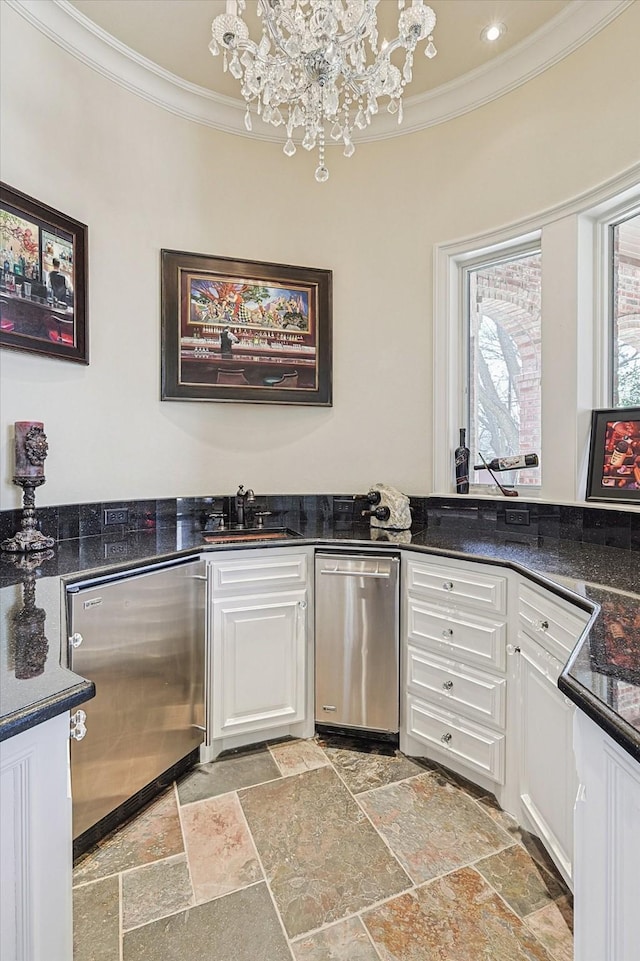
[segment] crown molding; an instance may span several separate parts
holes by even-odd
[[[240,99],[230,98],[186,81],[139,54],[102,29],[66,0],[5,0],[6,4],[56,44],[101,75],[142,98],[176,115],[226,132],[262,140],[280,142],[283,135],[269,125],[256,123],[250,135],[244,127],[245,102]],[[404,105],[404,122],[399,126],[396,118],[383,111],[379,113],[371,127],[358,135],[358,142],[382,140],[415,132],[453,119],[502,96],[551,67],[589,40],[627,8],[635,0],[573,0],[557,16],[501,56],[453,81],[426,93],[407,98]]]

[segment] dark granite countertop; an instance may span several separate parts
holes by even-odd
[[[0,554],[0,624],[2,628],[0,671],[0,741],[89,699],[94,693],[93,684],[66,669],[66,631],[61,623],[61,583],[118,572],[207,550],[232,550],[273,545],[357,546],[404,547],[514,568],[591,611],[598,612],[588,632],[580,639],[561,677],[560,689],[640,762],[640,554],[626,550],[542,537],[527,537],[447,522],[448,518],[429,518],[429,527],[419,532],[372,536],[368,529],[335,526],[327,517],[282,519],[303,535],[300,539],[219,545],[204,545],[198,521],[190,518],[179,520],[174,527],[133,532],[116,539],[99,535],[60,541],[32,573],[20,570],[10,556]]]

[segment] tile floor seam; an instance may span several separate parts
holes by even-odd
[[[178,854],[170,855],[164,858],[161,858],[155,861],[148,862],[128,868],[125,868],[118,872],[120,876],[131,874],[133,872],[142,870],[151,866],[155,866],[167,862],[176,861],[181,858],[188,861],[186,850]]]
[[[536,943],[541,946],[542,950],[553,960],[551,953],[538,938],[528,925],[525,924],[524,918],[520,916],[514,908],[510,905],[499,891],[482,875],[480,871],[472,865],[469,865],[470,869],[475,871],[483,882],[493,891],[496,896],[503,904],[510,913],[517,918],[520,923],[525,927]]]
[[[179,798],[177,781],[173,781],[173,786],[177,808],[178,819],[182,838],[184,853],[187,865],[187,868],[191,889],[192,900],[194,907],[197,902],[195,888],[193,881],[185,831],[183,823]]]
[[[536,941],[538,943],[542,944],[543,947],[547,952],[552,961],[559,961],[558,956],[549,948],[544,945],[539,939],[535,932],[530,927],[527,923],[525,919],[522,919],[523,923],[531,935]]]
[[[119,961],[123,961],[124,955],[124,923],[123,884],[122,873],[120,872],[118,876],[119,908],[119,920],[118,943],[118,953]]]
[[[266,870],[250,827],[240,798],[238,793],[238,803],[242,817],[257,858],[266,888],[272,901],[273,907],[281,927],[285,940],[293,961],[295,961],[295,957],[291,946],[291,942],[279,909],[273,892],[270,885]]]
[[[301,933],[290,939],[293,945],[304,939],[327,930],[341,923],[358,917],[362,920],[362,915],[368,911],[376,909],[385,904],[407,894],[415,892],[417,887],[414,883],[411,888],[400,891],[378,901],[372,903],[363,908],[358,909],[358,911],[348,913],[341,917],[324,923],[316,928],[313,928]]]
[[[239,790],[251,790],[256,787],[260,787],[266,784],[277,782],[284,779],[285,775],[279,775],[281,776],[265,781],[235,789],[231,789],[220,794],[216,794],[186,802],[180,802],[178,794],[178,807],[189,807],[193,805],[200,804],[209,801],[213,798],[220,798],[225,797],[231,794],[237,794]]]
[[[359,804],[357,795],[353,793],[335,765],[330,761],[330,766],[337,776],[368,822],[381,840],[404,874],[408,877],[411,882],[410,887],[415,887],[415,882],[396,854],[391,847],[389,843],[373,822],[371,818],[364,808]],[[402,779],[398,782],[393,782],[394,784],[401,783]],[[402,890],[410,890],[408,888]]]
[[[262,883],[264,879],[259,879],[241,888],[225,892],[203,902],[195,903],[189,905],[167,913],[127,929],[123,933],[123,937],[132,932],[156,923],[157,921],[161,921],[195,909],[214,902],[231,895]]]

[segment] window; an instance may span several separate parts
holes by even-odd
[[[611,341],[612,401],[614,407],[640,406],[640,212],[611,225]]]
[[[539,453],[541,448],[541,251],[536,248],[496,260],[463,267],[468,360],[467,364],[469,444],[472,462],[480,463],[479,452],[488,462],[494,457],[533,452]],[[541,484],[539,468],[501,475],[506,484],[537,486]],[[486,471],[471,472],[470,483],[492,484],[493,480]]]

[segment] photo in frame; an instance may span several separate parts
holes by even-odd
[[[631,503],[640,503],[640,406],[625,408],[601,409],[592,411],[591,437],[586,500],[609,500]]]
[[[328,270],[241,260],[170,250],[161,250],[161,303],[162,325],[161,360],[161,400],[197,400],[332,406],[332,272]]]
[[[0,346],[80,363],[88,365],[87,306],[87,226],[5,184],[0,183]]]

